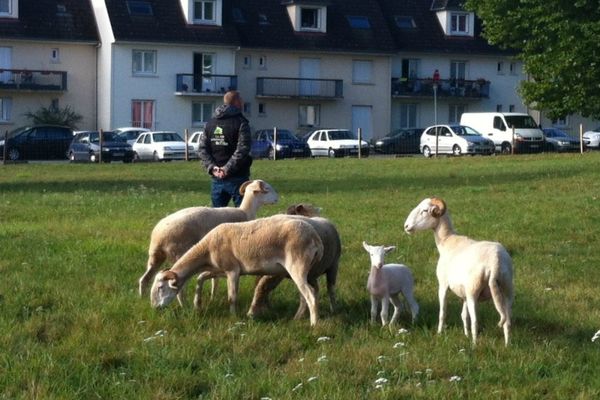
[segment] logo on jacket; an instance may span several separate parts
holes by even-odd
[[[214,145],[221,146],[227,146],[228,144],[226,140],[225,139],[224,133],[222,127],[218,126],[217,126],[214,131],[214,136],[212,139],[212,143],[213,141]]]

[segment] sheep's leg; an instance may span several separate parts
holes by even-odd
[[[278,286],[281,281],[286,277],[284,276],[276,275],[272,276],[267,275],[257,278],[257,284],[256,284],[253,298],[252,303],[247,313],[248,317],[253,317],[259,314],[268,306],[269,302],[268,297],[270,292]]]
[[[294,319],[301,319],[305,314],[307,310],[307,304],[302,295],[300,295],[299,298],[299,306],[296,313],[294,317]],[[316,279],[308,281],[308,282],[313,288],[314,290],[315,298],[318,299],[319,289],[318,281]]]
[[[210,300],[213,300],[216,292],[217,284],[217,280],[216,278],[212,278],[211,281],[211,285]]]
[[[405,299],[408,303],[409,305],[412,318],[412,322],[413,324],[416,320],[417,316],[419,312],[419,306],[414,297],[413,291],[412,288],[406,290],[402,293]]]
[[[185,295],[185,286],[184,286],[179,289],[179,290],[176,297],[178,302],[181,307],[185,307],[186,306]]]
[[[335,265],[328,269],[326,272],[327,289],[329,298],[330,305],[330,309],[333,314],[337,305],[336,294],[336,285],[338,266],[338,262],[336,262]]]
[[[202,288],[204,281],[208,279],[212,276],[213,276],[211,272],[206,271],[201,273],[200,273],[197,279],[197,283],[195,292],[194,301],[194,307],[198,310],[201,306],[201,298]],[[214,281],[216,278],[213,277],[212,280]]]
[[[239,271],[235,270],[226,272],[227,280],[228,294],[228,298],[230,309],[231,314],[236,315],[236,309],[238,293],[239,285],[239,275],[240,277]]]
[[[438,292],[439,302],[440,306],[439,315],[438,330],[438,334],[442,332],[444,324],[446,311],[446,294],[447,288],[444,284],[444,286],[440,285]]]
[[[299,291],[304,297],[308,306],[310,314],[310,322],[311,326],[317,325],[318,317],[318,307],[315,295],[314,290],[308,283],[305,275],[303,276],[297,273],[291,275],[291,277],[297,286]],[[296,268],[292,267],[290,268],[285,268],[291,271],[298,271],[303,269],[300,267]]]
[[[384,295],[381,301],[382,306],[380,315],[382,324],[382,327],[386,325],[388,321],[387,322],[389,311],[389,307],[390,299],[389,295]]]
[[[464,332],[465,336],[469,337],[469,333],[468,329],[469,325],[469,314],[466,299],[463,303],[462,309],[461,316],[463,323]]]
[[[166,259],[166,255],[161,251],[151,251],[148,258],[146,271],[143,275],[139,280],[139,292],[140,296],[143,296],[152,280]]]
[[[394,307],[394,312],[390,321],[390,325],[394,324],[397,320],[402,309],[403,305],[402,300],[398,297],[398,293],[390,297],[390,301]]]
[[[476,297],[471,296],[467,295],[466,303],[467,303],[468,312],[471,324],[471,332],[473,345],[475,345],[477,340],[477,327],[476,304]]]

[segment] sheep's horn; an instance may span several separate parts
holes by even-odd
[[[246,187],[253,181],[248,181],[244,182],[240,187],[239,191],[242,196],[245,194]]]
[[[446,203],[441,198],[433,197],[430,202],[431,206],[431,215],[436,218],[438,218],[445,214],[446,210]]]

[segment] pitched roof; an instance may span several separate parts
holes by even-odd
[[[454,36],[446,36],[435,13],[432,9],[433,6],[454,10],[460,3],[456,0],[406,0],[379,0],[382,9],[394,38],[398,51],[407,51],[450,54],[478,54],[482,55],[493,54],[513,54],[513,52],[503,50],[491,45],[481,35],[482,27],[480,19],[475,18],[474,37]],[[400,28],[396,23],[397,16],[412,17],[415,24],[415,28]]]
[[[130,15],[126,0],[105,0],[114,36],[117,41],[129,41],[171,43],[190,43],[239,46],[239,42],[236,31],[231,19],[231,13],[226,11],[231,8],[230,0],[223,0],[223,26],[187,25],[179,0],[145,0],[151,7],[152,11],[151,15]]]
[[[317,1],[247,0],[234,0],[234,5],[243,18],[243,23],[239,18],[236,24],[242,47],[317,51],[352,52],[387,53],[395,51],[395,45],[382,12],[376,0],[339,0]],[[286,8],[288,4],[309,4],[314,5],[327,5],[327,11],[326,32],[295,32]],[[348,20],[348,16],[368,18],[369,28],[353,28]]]
[[[5,39],[50,40],[88,42],[100,42],[93,10],[90,0],[18,0],[19,8],[19,19],[7,18],[0,18],[0,37]]]

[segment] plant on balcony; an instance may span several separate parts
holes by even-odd
[[[76,112],[69,106],[63,108],[50,106],[52,107],[42,107],[34,112],[29,111],[24,114],[31,122],[33,124],[48,124],[66,126],[76,129],[79,122],[83,119],[82,115]]]

